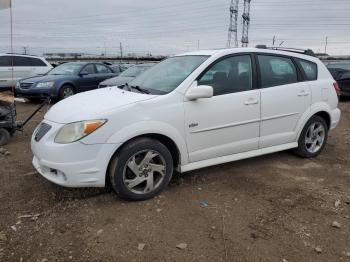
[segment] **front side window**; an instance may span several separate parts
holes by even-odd
[[[47,66],[41,59],[35,58],[30,58],[31,64],[33,66],[41,67],[45,67]]]
[[[258,59],[261,77],[261,84],[262,88],[264,88],[282,85],[290,84],[298,82],[297,71],[292,60],[288,58],[268,55],[258,55]]]
[[[102,74],[106,74],[111,73],[110,69],[105,66],[101,64],[96,64],[96,67],[97,73]]]
[[[186,56],[178,56],[169,58],[163,61],[152,67],[139,76],[128,84],[131,85],[138,86],[152,93],[161,94],[166,94],[171,92],[175,89],[196,69],[206,60],[207,60],[209,56],[197,55],[188,55]]]
[[[90,65],[87,65],[82,69],[80,73],[83,74],[87,74],[87,75],[91,74],[95,74],[95,69],[93,64],[88,64]]]
[[[251,57],[248,55],[244,55],[240,56],[235,56],[224,59],[210,67],[202,77],[198,81],[198,85],[208,85],[213,87],[214,92],[214,96],[251,90],[252,88],[252,68]]]
[[[27,67],[32,66],[31,61],[32,60],[28,57],[14,56],[14,66],[21,67]]]

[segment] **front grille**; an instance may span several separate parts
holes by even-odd
[[[20,83],[20,88],[25,89],[29,89],[33,84],[34,83],[27,82],[24,82]]]
[[[38,142],[46,135],[48,131],[52,128],[51,125],[45,123],[41,123],[36,132],[34,138],[36,142]]]

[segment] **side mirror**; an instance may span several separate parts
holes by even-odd
[[[199,86],[191,86],[185,95],[186,98],[191,101],[203,98],[209,98],[213,97],[213,88],[210,86],[205,85],[201,85]]]

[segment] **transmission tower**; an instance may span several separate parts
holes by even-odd
[[[228,31],[228,35],[227,46],[229,49],[231,46],[232,38],[234,35],[234,46],[237,47],[238,47],[238,43],[237,26],[238,12],[238,8],[239,0],[231,0],[230,11],[230,23]]]
[[[242,15],[243,21],[242,38],[241,43],[242,41],[242,47],[247,47],[249,42],[248,34],[250,21],[250,4],[251,0],[244,0],[244,10]]]

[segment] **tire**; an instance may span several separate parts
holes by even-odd
[[[9,141],[10,137],[10,133],[5,129],[4,128],[0,128],[0,146],[2,146],[6,145]]]
[[[149,138],[138,138],[124,145],[112,160],[109,169],[109,177],[111,186],[118,196],[123,199],[135,201],[140,201],[150,199],[157,195],[167,186],[171,179],[173,172],[173,159],[171,154],[167,147],[157,140]]]
[[[74,87],[70,85],[63,85],[59,91],[59,95],[58,97],[59,101],[69,97],[75,94]]]
[[[323,150],[327,142],[328,134],[328,127],[326,122],[321,116],[313,115],[308,121],[304,127],[299,138],[298,143],[298,148],[294,150],[297,155],[304,158],[313,158],[318,156]],[[311,131],[314,130],[314,132]]]

